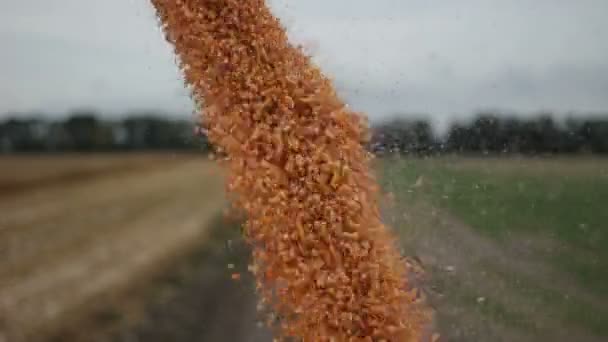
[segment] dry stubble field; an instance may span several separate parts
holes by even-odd
[[[179,255],[185,253],[205,236],[208,227],[224,204],[222,179],[218,169],[201,155],[175,154],[151,154],[36,156],[0,157],[0,342],[48,339],[52,332],[77,322],[101,300],[105,300],[141,283]]]

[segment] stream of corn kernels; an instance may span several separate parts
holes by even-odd
[[[210,141],[226,155],[228,186],[234,205],[246,214],[245,234],[253,249],[253,268],[261,300],[280,318],[274,322],[278,337],[294,337],[307,341],[417,341],[429,317],[417,301],[416,291],[408,284],[404,265],[391,232],[381,221],[378,206],[378,186],[370,170],[370,156],[363,145],[368,137],[368,127],[364,116],[353,112],[338,97],[331,83],[299,48],[289,43],[284,29],[263,0],[152,0],[168,41],[173,45],[186,81],[198,106]]]

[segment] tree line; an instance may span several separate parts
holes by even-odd
[[[564,154],[587,153],[604,154],[608,153],[608,116],[584,119],[571,118],[558,122],[550,115],[543,115],[532,118],[524,118],[501,116],[490,113],[482,113],[469,122],[453,122],[444,135],[434,134],[431,124],[426,120],[410,120],[398,119],[387,121],[374,127],[374,132],[370,147],[376,154],[395,153],[425,155],[441,153],[485,154]]]
[[[193,134],[194,125],[191,120],[173,119],[163,113],[151,112],[134,113],[123,119],[112,120],[102,119],[98,113],[91,111],[79,111],[73,113],[66,118],[57,120],[36,118],[11,117],[0,122],[0,152],[6,153],[23,152],[82,152],[105,151],[205,149],[208,147],[205,137]]]
[[[500,153],[515,154],[541,154],[608,153],[608,116],[591,119],[578,119],[574,118],[558,121],[548,114],[532,118],[511,117],[492,113],[481,113],[468,122],[453,122],[445,134],[436,135],[430,122],[422,119],[410,120],[401,118],[378,123],[373,126],[373,137],[368,147],[377,154],[394,153],[425,155],[443,153],[496,154]],[[80,152],[107,151],[209,149],[209,144],[205,137],[195,133],[195,124],[190,120],[173,118],[163,113],[151,112],[134,113],[122,119],[110,120],[104,118],[94,111],[76,111],[66,118],[57,120],[17,116],[0,121],[0,153],[31,152]]]

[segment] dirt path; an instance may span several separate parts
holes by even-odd
[[[167,300],[154,300],[150,303],[144,320],[138,324],[114,334],[111,340],[119,342],[136,341],[172,341],[176,342],[207,341],[262,342],[272,341],[272,336],[261,320],[262,316],[257,310],[257,299],[251,274],[246,270],[250,256],[249,250],[239,236],[238,227],[227,226],[223,224],[218,224],[212,236],[199,253],[190,258],[190,271],[186,273],[177,292]],[[241,279],[236,281],[231,278],[232,273],[241,274]],[[229,269],[227,265],[234,265],[234,269]]]
[[[249,250],[240,237],[240,232],[237,224],[228,224],[219,214],[210,225],[212,229],[209,236],[194,247],[192,252],[183,255],[171,265],[144,284],[123,294],[119,300],[110,300],[99,306],[94,314],[78,321],[76,327],[68,328],[55,335],[52,341],[88,342],[171,341],[180,342],[201,341],[272,342],[272,336],[261,320],[262,316],[257,309],[257,300],[252,277],[247,270],[250,254]],[[240,280],[232,280],[233,272],[241,275]],[[132,309],[139,306],[139,310]]]
[[[136,172],[118,173],[81,182],[70,182],[63,187],[55,186],[16,195],[0,202],[0,210],[3,214],[0,223],[0,341],[18,341],[29,340],[61,322],[66,315],[75,314],[97,296],[118,290],[146,275],[166,259],[190,245],[206,232],[207,222],[223,207],[222,182],[214,166],[202,161],[201,160],[177,160],[174,165],[148,166]]]
[[[582,318],[571,317],[591,308],[606,313],[605,299],[586,293],[567,275],[562,273],[546,260],[546,255],[559,252],[560,245],[551,240],[519,236],[504,244],[482,236],[453,216],[426,203],[403,200],[390,211],[389,216],[402,235],[407,253],[417,255],[430,273],[429,291],[430,299],[438,313],[438,323],[443,336],[449,341],[598,341],[603,340],[591,332]]]

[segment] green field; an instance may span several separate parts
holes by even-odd
[[[445,288],[443,303],[466,310],[468,303],[473,303],[479,319],[485,319],[487,324],[472,335],[454,333],[453,340],[480,340],[501,335],[501,329],[520,336],[514,338],[531,340],[560,338],[559,329],[566,329],[579,340],[593,340],[608,336],[608,233],[608,160],[579,158],[568,159],[446,158],[431,159],[399,159],[383,161],[382,178],[385,190],[393,192],[399,200],[393,211],[393,224],[399,227],[406,246],[412,252],[428,255],[436,271],[433,286]],[[446,264],[460,262],[463,274],[457,271],[446,276],[438,262],[443,257]],[[403,216],[394,214],[404,210]]]

